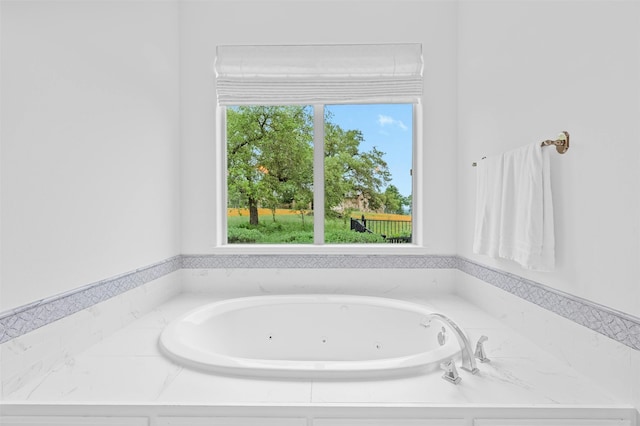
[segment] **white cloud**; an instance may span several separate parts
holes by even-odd
[[[384,115],[378,115],[378,122],[380,126],[391,125],[392,125],[396,126],[405,131],[409,128],[400,120],[395,119],[392,117]]]

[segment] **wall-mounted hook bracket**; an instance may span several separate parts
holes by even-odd
[[[563,131],[562,133],[558,135],[557,139],[553,140],[546,140],[541,143],[541,146],[545,146],[554,145],[558,153],[562,154],[566,153],[569,148],[570,144],[570,136],[567,131]]]

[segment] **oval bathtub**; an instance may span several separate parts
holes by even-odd
[[[168,325],[161,334],[159,344],[162,351],[173,360],[186,366],[225,374],[296,378],[338,378],[377,377],[408,374],[438,368],[442,361],[458,355],[460,350],[455,338],[449,338],[442,347],[437,340],[441,325],[425,328],[421,324],[430,310],[418,304],[385,298],[341,295],[281,295],[230,299],[206,305],[186,313]]]

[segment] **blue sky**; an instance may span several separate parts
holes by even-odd
[[[384,158],[388,165],[392,178],[391,184],[395,185],[403,196],[411,195],[411,179],[410,172],[412,161],[412,104],[367,104],[365,105],[331,105],[325,107],[333,114],[332,122],[347,130],[357,129],[362,131],[365,140],[361,145],[361,151],[368,151],[374,146],[379,150],[385,153]]]

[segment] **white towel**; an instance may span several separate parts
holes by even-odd
[[[539,143],[534,143],[479,162],[477,172],[476,225],[473,252],[513,260],[528,269],[546,271],[552,271],[555,265],[553,215],[550,179],[549,152],[541,147]]]
[[[484,254],[494,257],[498,257],[499,243],[501,200],[503,176],[503,159],[501,155],[486,158],[477,163],[476,202],[475,229],[473,249],[473,253]]]

